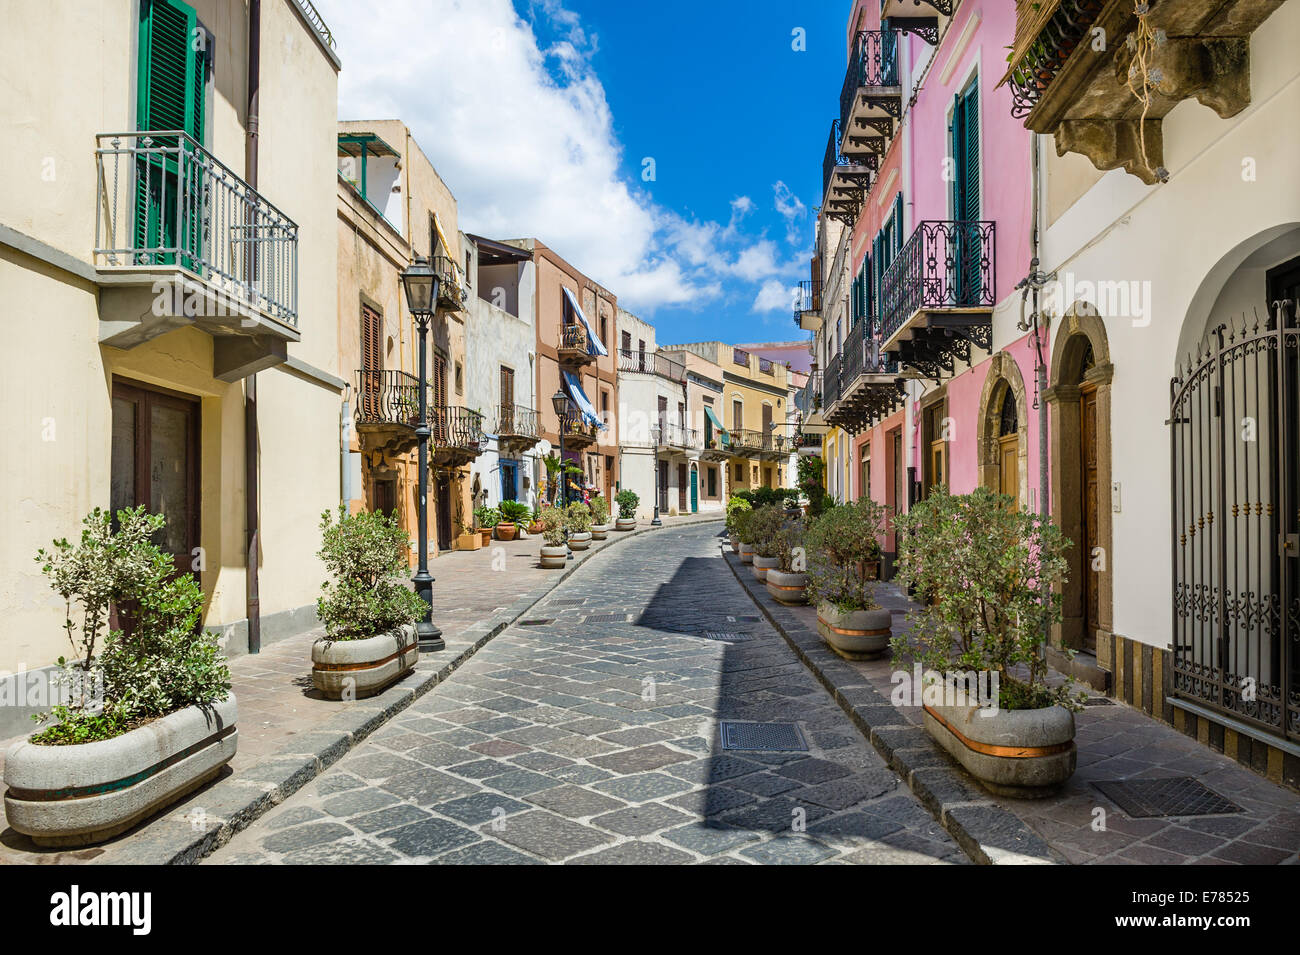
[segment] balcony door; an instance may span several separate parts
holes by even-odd
[[[688,469],[686,463],[678,463],[677,469],[678,487],[678,509],[680,513],[684,514],[688,512],[688,500],[687,493]]]
[[[978,103],[978,76],[957,97],[954,105],[950,130],[953,164],[952,200],[953,220],[972,224],[956,227],[952,234],[954,305],[977,303],[981,298],[980,237],[978,223],[981,217],[979,112]]]
[[[361,307],[360,324],[360,344],[359,353],[361,369],[358,400],[361,417],[367,420],[381,420],[382,389],[383,383],[382,317],[376,310],[363,303]]]
[[[515,400],[514,395],[514,369],[504,366],[500,366],[500,399],[501,405],[499,418],[500,422],[500,430],[508,434],[515,433],[513,426]]]
[[[163,515],[167,523],[154,537],[155,542],[172,557],[177,573],[190,572],[200,543],[200,488],[199,449],[200,405],[198,399],[115,379],[112,388],[112,414],[110,508],[115,515],[118,510],[143,505],[152,513]]]
[[[432,431],[431,438],[435,446],[448,446],[451,441],[451,419],[449,409],[447,409],[447,389],[446,380],[447,364],[446,357],[436,349],[432,356],[432,371],[429,383],[431,391],[430,399],[433,407],[429,416]]]

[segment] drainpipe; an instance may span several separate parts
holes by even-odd
[[[245,378],[245,475],[246,531],[246,607],[248,626],[248,652],[253,655],[260,652],[259,547],[259,513],[257,383],[254,374]],[[249,0],[248,60],[247,67],[248,102],[246,122],[245,176],[250,186],[256,190],[258,178],[259,100],[260,74],[260,0]]]

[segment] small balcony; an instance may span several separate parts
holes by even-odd
[[[464,271],[452,258],[442,255],[434,255],[430,265],[439,279],[438,299],[437,303],[439,308],[451,311],[463,311],[469,298],[469,290]]]
[[[591,350],[591,338],[584,324],[578,321],[560,323],[557,351],[560,363],[571,367],[588,365],[596,361],[596,357]]]
[[[589,447],[597,442],[598,436],[598,427],[578,414],[570,414],[560,419],[560,426],[563,437],[563,442],[566,449],[577,449]]]
[[[298,225],[186,133],[173,130],[99,134],[96,139],[95,265],[98,271],[101,344],[129,350],[175,328],[193,326],[213,336],[213,376],[224,381],[234,381],[286,360],[288,342],[301,340],[298,328]]]
[[[658,353],[631,349],[620,349],[618,353],[618,371],[623,372],[652,374],[678,384],[686,381],[686,370],[683,364]]]
[[[1149,185],[1169,177],[1164,167],[1162,120],[1179,102],[1192,97],[1226,119],[1251,105],[1250,37],[1281,4],[1280,0],[1239,0],[1233,3],[1206,3],[1201,0],[1160,0],[1140,19],[1131,0],[1064,0],[1051,4],[1018,0],[1016,31],[1004,83],[1011,84],[1013,116],[1025,117],[1025,126],[1037,133],[1054,135],[1058,152],[1080,152],[1100,170],[1121,168]],[[1093,37],[1107,37],[1105,51],[1095,50]],[[1134,90],[1150,95],[1145,109]]]
[[[821,280],[806,280],[800,282],[795,294],[794,305],[794,324],[805,331],[815,332],[821,329],[822,323],[821,307],[822,285]]]
[[[823,208],[827,215],[841,221],[851,229],[861,209],[871,185],[873,175],[878,166],[878,158],[873,155],[865,155],[851,159],[840,152],[841,122],[834,119],[828,138],[823,164]]]
[[[867,316],[858,320],[845,339],[840,370],[840,390],[838,399],[826,409],[825,417],[827,422],[852,434],[856,434],[868,429],[898,408],[905,397],[905,390],[897,362],[889,359],[880,351],[879,342],[874,332],[874,323]]]
[[[757,430],[734,429],[729,432],[730,440],[730,449],[733,457],[739,457],[746,458],[759,456],[764,447],[764,435]]]
[[[541,437],[538,412],[534,409],[522,405],[509,403],[498,406],[496,433],[500,450],[511,454],[523,452],[536,445]]]
[[[381,450],[396,454],[403,454],[415,447],[417,442],[415,431],[418,420],[419,386],[417,377],[403,371],[363,369],[356,372],[357,389],[354,421],[362,451]]]
[[[838,152],[850,162],[866,165],[871,158],[883,155],[896,132],[903,110],[903,99],[898,66],[898,34],[895,29],[859,31],[855,37],[840,96]]]
[[[703,443],[699,430],[690,429],[678,424],[666,423],[666,424],[652,428],[652,437],[657,448],[661,450],[680,451],[695,451],[702,449]]]
[[[459,406],[438,406],[427,409],[431,433],[431,464],[435,467],[458,468],[472,462],[482,451],[487,441],[481,413]]]
[[[881,0],[881,18],[888,21],[890,26],[902,32],[910,32],[920,37],[931,46],[936,45],[944,29],[953,16],[961,0]]]
[[[828,362],[822,378],[821,401],[821,407],[823,415],[838,399],[840,394],[840,373],[843,360],[841,354],[836,354]]]
[[[953,221],[929,220],[921,222],[887,269],[881,281],[881,351],[921,376],[938,382],[955,371],[955,361],[970,362],[972,345],[988,351],[992,341],[991,322],[995,296],[995,227],[992,221]]]

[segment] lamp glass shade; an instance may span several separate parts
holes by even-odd
[[[561,388],[552,397],[553,407],[558,418],[563,418],[567,413],[570,400]]]
[[[419,257],[401,274],[409,310],[415,315],[428,315],[433,313],[437,293],[438,279],[427,259]]]

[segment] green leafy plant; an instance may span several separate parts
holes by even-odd
[[[542,526],[542,536],[546,546],[555,547],[562,546],[565,542],[565,513],[559,507],[547,506],[540,510],[538,519]]]
[[[807,567],[806,552],[806,525],[801,521],[788,521],[774,539],[775,555],[779,561],[778,569],[785,573],[804,573]]]
[[[225,699],[230,689],[229,671],[216,636],[198,627],[204,598],[199,584],[191,574],[176,575],[174,561],[152,538],[166,525],[163,515],[151,515],[143,506],[118,512],[116,530],[108,513],[96,507],[85,519],[78,545],[63,539],[53,542],[52,551],[38,550],[36,561],[66,604],[65,629],[78,659],[70,663],[62,657],[57,681],[72,687],[70,702],[36,718],[42,723],[52,716],[59,722],[31,737],[34,743],[61,745],[110,739],[146,722],[191,705],[208,705]],[[127,626],[122,630],[108,630],[109,613],[114,607]],[[80,623],[73,622],[75,605],[80,607]]]
[[[875,582],[867,578],[864,564],[879,556],[879,537],[884,533],[885,513],[884,506],[868,498],[830,508],[812,523],[806,535],[807,560],[810,597],[833,606],[843,613],[877,608],[874,596]]]
[[[756,510],[748,507],[744,509],[737,509],[733,516],[734,533],[741,544],[752,545],[753,539],[750,528]]]
[[[781,508],[770,504],[759,507],[752,512],[748,521],[747,528],[756,557],[775,558],[780,544],[778,538],[789,518]]]
[[[603,497],[598,495],[592,498],[590,503],[590,507],[594,524],[600,526],[607,525],[609,518],[609,508],[607,503]]]
[[[633,519],[640,501],[639,495],[629,489],[625,488],[617,493],[614,498],[619,510],[619,518],[626,520]]]
[[[570,503],[565,511],[564,521],[570,534],[580,534],[590,532],[592,525],[592,516],[591,511],[587,505],[581,502]]]
[[[481,505],[475,508],[473,513],[479,529],[488,529],[493,527],[501,521],[501,511],[487,505]]]
[[[999,706],[1009,709],[1036,708],[1058,704],[1076,708],[1069,686],[1048,687],[1044,647],[1048,628],[1061,620],[1059,589],[1067,574],[1066,550],[1071,544],[1047,516],[1013,508],[1012,498],[980,488],[968,495],[952,495],[940,487],[895,520],[899,536],[899,582],[916,588],[918,598],[930,604],[912,615],[910,632],[894,638],[895,659],[910,657],[928,668],[944,670],[954,667],[999,673]]]
[[[423,615],[425,604],[406,584],[410,539],[398,525],[395,516],[364,512],[351,515],[341,505],[336,524],[328,511],[323,513],[321,522],[322,546],[318,554],[325,564],[331,579],[322,584],[323,595],[317,600],[317,610],[329,640],[349,640],[364,639],[414,622]]]
[[[521,502],[508,500],[502,502],[499,508],[501,520],[508,523],[523,524],[528,520],[530,513],[529,508]]]

